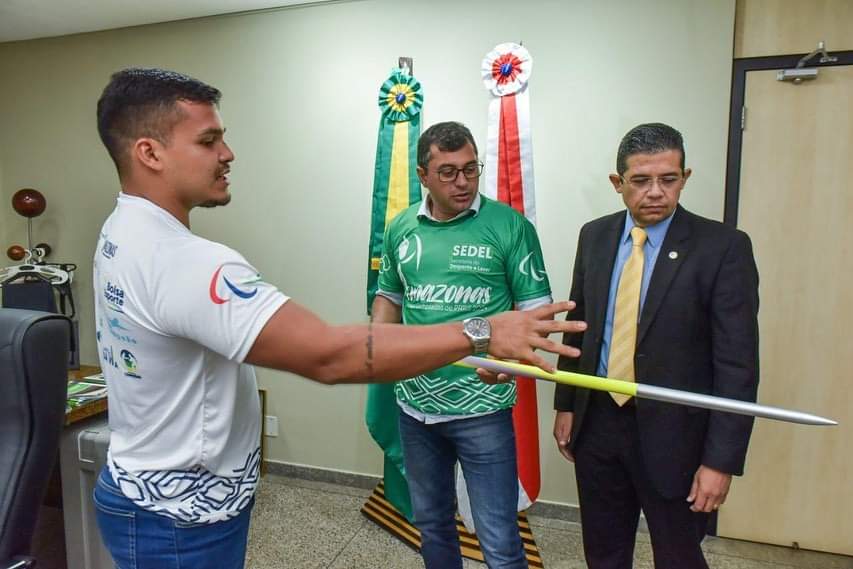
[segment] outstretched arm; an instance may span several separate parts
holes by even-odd
[[[246,359],[246,363],[293,372],[326,384],[345,383],[390,382],[420,374],[455,361],[472,353],[472,346],[462,331],[462,323],[458,322],[429,326],[406,326],[398,324],[379,324],[331,326],[307,309],[290,300],[272,316],[257,338]],[[586,325],[581,322],[553,320],[554,315],[571,309],[572,303],[560,302],[524,312],[512,311],[489,317],[493,332],[488,353],[496,357],[525,360],[550,371],[553,367],[533,350],[538,349],[569,356],[576,354],[575,349],[547,339],[547,335],[556,332],[577,332]]]

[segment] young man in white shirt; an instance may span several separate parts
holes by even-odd
[[[558,303],[527,312],[507,312],[474,322],[415,327],[378,324],[330,326],[265,281],[237,251],[190,233],[189,212],[195,207],[226,205],[230,200],[228,174],[235,155],[224,141],[224,128],[217,110],[219,90],[179,73],[154,69],[127,69],[114,74],[98,102],[98,131],[118,170],[122,190],[116,208],[103,226],[94,259],[94,285],[99,356],[109,386],[111,441],[108,465],[100,475],[94,494],[100,531],[118,567],[242,568],[250,513],[258,475],[259,408],[252,364],[293,372],[327,384],[394,380],[414,375],[464,357],[486,341],[493,356],[529,360],[545,368],[552,367],[532,350],[536,348],[574,357],[579,351],[548,340],[547,333],[582,330],[583,323],[553,321],[553,315],[571,308],[570,303]]]

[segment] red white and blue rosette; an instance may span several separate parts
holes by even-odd
[[[482,75],[485,86],[496,96],[502,96],[517,93],[525,87],[530,77],[533,61],[527,49],[516,43],[504,43],[498,45],[486,55],[482,63]]]

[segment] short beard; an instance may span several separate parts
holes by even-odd
[[[221,206],[225,206],[229,204],[232,197],[229,193],[225,198],[218,200],[212,200],[206,201],[198,205],[198,207],[207,208],[213,208]]]

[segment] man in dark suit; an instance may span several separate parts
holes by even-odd
[[[616,173],[609,177],[628,209],[588,222],[580,231],[570,298],[578,304],[571,318],[589,323],[586,332],[566,333],[564,343],[581,348],[580,359],[560,358],[558,368],[754,402],[758,383],[758,277],[749,237],[739,230],[691,213],[677,203],[692,170],[686,168],[682,137],[678,131],[664,124],[643,124],[629,131],[619,144]],[[732,475],[742,475],[753,420],[748,417],[647,400],[638,401],[617,395],[560,385],[556,389],[554,435],[561,453],[575,463],[586,559],[590,569],[630,569],[639,515],[642,509],[648,525],[657,569],[707,569],[700,546],[710,515],[725,501]]]

